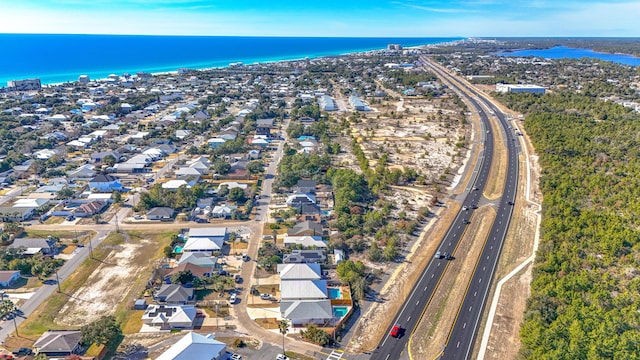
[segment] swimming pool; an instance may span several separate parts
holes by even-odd
[[[338,299],[342,298],[340,289],[338,288],[328,288],[328,294],[330,299]]]
[[[339,318],[345,317],[348,312],[349,308],[347,307],[333,307],[333,313],[334,317]]]
[[[183,252],[183,246],[176,246],[174,250],[175,253],[179,254]]]

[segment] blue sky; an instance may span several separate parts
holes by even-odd
[[[456,36],[640,36],[640,28],[637,17],[640,12],[640,1],[626,0],[613,1],[573,0],[392,0],[388,1],[368,0],[193,0],[0,0],[0,33],[137,34],[170,35],[305,36],[451,37]]]

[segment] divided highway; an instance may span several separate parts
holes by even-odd
[[[447,258],[434,258],[429,263],[399,312],[380,343],[372,355],[372,359],[380,360],[399,359],[407,355],[407,347],[408,341],[434,293],[448,264]],[[488,178],[492,163],[494,144],[491,125],[487,115],[476,99],[467,96],[464,92],[460,91],[460,96],[467,98],[479,115],[483,126],[482,132],[485,146],[479,157],[479,163],[476,167],[471,183],[464,195],[463,206],[457,215],[444,238],[438,246],[438,251],[442,254],[446,253],[454,254],[460,240],[469,222],[470,218],[480,199]],[[392,337],[388,334],[394,325],[399,325],[403,330],[397,338]],[[451,78],[440,73],[437,69],[432,69],[442,77],[446,77],[450,83],[458,88]],[[499,249],[495,249],[494,253],[499,254]],[[428,66],[428,61],[423,63]],[[492,251],[495,246],[491,245]],[[515,195],[515,186],[513,192]]]
[[[469,359],[473,354],[473,348],[478,332],[479,325],[486,302],[505,237],[509,226],[516,194],[518,177],[518,161],[519,143],[516,139],[515,131],[511,127],[500,110],[480,94],[454,78],[437,69],[433,68],[441,76],[446,76],[452,84],[460,89],[464,87],[467,92],[471,92],[475,94],[476,99],[481,100],[490,111],[496,115],[502,127],[505,131],[508,155],[506,181],[497,212],[496,219],[493,224],[481,255],[477,263],[463,302],[458,311],[455,323],[449,335],[448,340],[441,354],[440,359]]]

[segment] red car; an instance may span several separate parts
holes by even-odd
[[[400,336],[402,328],[397,324],[395,325],[394,325],[390,332],[390,336],[394,337],[396,338]]]

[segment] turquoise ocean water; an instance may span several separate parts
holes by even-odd
[[[135,73],[139,71],[152,72],[174,71],[180,68],[190,68],[197,69],[226,66],[235,62],[252,63],[309,58],[386,48],[387,44],[398,43],[406,47],[454,41],[462,38],[338,38],[264,37],[173,36],[79,35],[41,34],[0,34],[0,48],[3,54],[0,58],[0,86],[5,86],[8,80],[37,77],[45,84],[74,81],[82,74],[89,75],[91,79],[104,78],[111,74]]]

